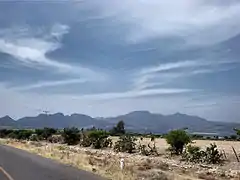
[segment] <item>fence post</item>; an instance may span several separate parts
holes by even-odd
[[[233,151],[235,155],[238,162],[240,162],[237,154],[233,146],[232,147]]]

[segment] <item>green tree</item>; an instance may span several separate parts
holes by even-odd
[[[176,154],[178,154],[176,155],[182,154],[184,146],[191,142],[190,136],[183,130],[172,130],[174,131],[170,131],[166,136],[166,139],[167,143],[171,146],[171,150]]]
[[[121,135],[125,134],[125,125],[123,121],[119,121],[115,127],[110,131],[112,135]]]

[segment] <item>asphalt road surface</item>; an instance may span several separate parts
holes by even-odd
[[[55,161],[32,154],[9,146],[0,145],[0,180],[103,180],[103,179],[91,173],[68,166],[59,163]]]

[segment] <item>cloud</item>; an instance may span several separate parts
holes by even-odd
[[[67,80],[51,81],[37,82],[39,83],[32,84],[25,86],[15,87],[11,88],[12,90],[21,91],[25,91],[41,88],[51,87],[67,85],[73,84],[77,84],[87,82],[87,80],[83,79],[69,79]]]
[[[3,30],[0,37],[0,52],[7,54],[12,56],[23,65],[34,68],[50,68],[54,70],[59,73],[65,73],[79,76],[93,80],[102,80],[105,78],[103,74],[94,71],[88,68],[77,65],[68,64],[68,63],[59,62],[48,57],[47,54],[52,52],[61,47],[62,45],[60,42],[63,35],[68,33],[69,26],[59,24],[55,24],[51,29],[49,33],[45,33],[41,32],[41,38],[37,37],[34,37],[34,34],[31,35],[31,31],[27,29],[27,30],[20,30],[20,34],[16,37],[11,31]]]
[[[60,111],[64,113],[74,112],[92,115],[112,115],[121,114],[134,110],[149,110],[154,112],[168,114],[178,111],[189,114],[199,115],[204,117],[208,116],[211,121],[213,116],[223,118],[222,114],[226,113],[226,109],[235,116],[239,116],[238,110],[230,111],[235,108],[234,102],[227,99],[238,93],[239,85],[237,81],[239,67],[239,62],[231,59],[238,57],[238,37],[233,37],[240,33],[240,25],[238,19],[240,12],[240,2],[233,0],[226,1],[188,0],[175,1],[149,0],[124,0],[120,1],[114,0],[89,1],[82,0],[81,3],[77,2],[52,3],[50,7],[47,3],[14,4],[15,14],[11,13],[1,20],[0,27],[0,69],[1,67],[0,82],[5,83],[5,87],[0,87],[0,95],[1,103],[0,114],[5,114],[23,116],[36,114],[35,109],[49,110],[53,112]],[[224,91],[228,97],[226,99],[216,102]],[[7,7],[2,6],[3,15],[9,12]],[[207,97],[196,99],[203,93],[210,95]],[[219,97],[212,96],[219,93]]]
[[[141,70],[139,74],[143,75],[146,74],[150,74],[165,71],[177,69],[184,68],[196,68],[206,66],[216,66],[226,64],[230,64],[239,63],[239,61],[235,60],[226,60],[216,61],[208,60],[204,60],[198,59],[200,60],[193,60],[195,61],[190,60],[184,61],[179,61],[162,64],[160,64],[156,66],[144,68]]]
[[[219,72],[228,71],[235,68],[234,66],[228,66],[230,65],[239,64],[240,62],[236,60],[222,60],[218,61],[204,60],[196,60],[192,61],[188,60],[186,61],[179,61],[161,64],[156,66],[148,67],[142,69],[137,73],[135,74],[135,78],[133,82],[134,89],[144,89],[165,84],[177,78],[190,77],[203,74],[215,73]]]
[[[81,99],[89,99],[98,100],[117,99],[125,99],[141,97],[149,96],[160,95],[175,94],[188,93],[196,91],[197,90],[188,89],[172,88],[159,88],[159,89],[141,90],[132,90],[124,92],[103,93],[95,94],[89,94],[83,95],[79,97],[74,97],[72,98]]]
[[[161,0],[137,1],[132,1],[124,0],[120,2],[116,1],[104,1],[92,3],[90,4],[100,11],[100,15],[107,18],[111,17],[113,23],[120,24],[125,23],[129,28],[129,36],[127,36],[128,41],[137,43],[141,41],[145,41],[149,39],[172,37],[177,37],[184,40],[186,44],[197,45],[208,45],[218,43],[226,40],[237,35],[240,31],[240,25],[236,17],[240,17],[240,3],[236,1],[230,1],[223,5],[223,3],[198,0],[183,0],[179,1],[171,0],[165,1]]]

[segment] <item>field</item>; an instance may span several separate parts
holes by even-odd
[[[222,166],[218,165],[193,164],[181,161],[179,157],[170,156],[166,149],[169,147],[164,139],[157,139],[155,140],[160,156],[154,157],[144,156],[137,154],[115,153],[110,149],[100,150],[96,150],[89,148],[84,148],[77,146],[68,146],[61,144],[51,144],[44,142],[33,142],[23,141],[19,142],[12,140],[7,140],[5,139],[0,142],[41,155],[45,157],[54,159],[63,163],[72,165],[78,168],[93,172],[109,179],[116,180],[191,180],[202,179],[211,180],[240,179],[240,163],[237,162],[232,150],[232,145],[240,154],[240,142],[224,141],[196,140],[194,144],[203,148],[211,143],[216,143],[220,150],[224,150],[228,159]],[[124,158],[125,165],[123,170],[120,169],[120,159]],[[151,139],[144,138],[142,143],[148,144]],[[113,136],[113,141],[117,141],[117,138]]]

